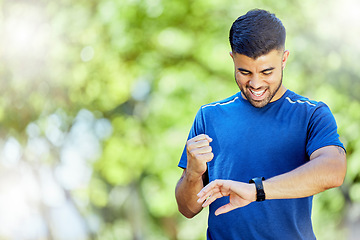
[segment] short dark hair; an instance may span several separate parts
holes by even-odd
[[[239,17],[231,26],[229,37],[232,52],[242,54],[254,59],[266,54],[273,50],[280,50],[285,48],[286,31],[281,21],[273,14],[265,10],[258,9],[254,9]]]

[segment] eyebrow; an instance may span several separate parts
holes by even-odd
[[[275,69],[275,67],[269,67],[269,68],[262,70],[261,73],[268,72],[266,71],[271,71]],[[241,68],[238,68],[239,72],[240,71],[251,73],[251,71]]]
[[[263,73],[268,71],[271,71],[275,69],[274,67],[270,67],[270,68],[265,69],[260,72]]]
[[[241,68],[238,68],[239,71],[247,72],[251,73],[251,71]]]

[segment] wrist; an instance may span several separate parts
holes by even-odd
[[[195,173],[191,171],[188,171],[188,169],[186,169],[185,174],[185,178],[187,182],[191,183],[195,183],[199,181],[202,181],[202,175],[200,174]]]
[[[253,183],[249,183],[249,184],[251,187],[251,202],[255,202],[257,198],[257,196],[256,185]]]

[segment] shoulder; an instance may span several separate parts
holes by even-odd
[[[238,93],[227,98],[217,101],[208,104],[202,105],[196,114],[193,126],[194,126],[195,131],[195,135],[193,136],[203,133],[205,133],[205,128],[206,124],[209,120],[213,121],[214,119],[218,119],[222,117],[225,112],[230,112],[232,111],[230,106],[231,106],[239,102],[239,98]]]
[[[312,124],[316,124],[320,122],[334,122],[334,117],[330,109],[324,102],[311,100],[306,97],[304,97],[293,92],[289,91],[289,92],[285,98],[285,103],[294,111],[289,111],[298,116],[306,116],[309,122],[309,127]]]
[[[221,107],[225,106],[230,105],[239,101],[239,93],[237,93],[227,98],[217,101],[207,104],[201,106],[202,111],[204,109],[212,109],[214,107]]]
[[[329,108],[324,102],[312,100],[308,98],[295,93],[289,90],[288,91],[284,97],[284,103],[290,108],[295,108],[299,110],[309,112],[307,113],[312,113],[316,111],[325,111],[327,112],[331,110]]]
[[[301,105],[305,106],[309,108],[315,108],[318,106],[324,104],[321,102],[315,101],[308,98],[295,93],[289,90],[288,90],[284,97],[285,101],[295,106],[301,106]]]
[[[309,121],[311,121],[319,116],[330,115],[332,115],[330,108],[323,102],[319,101],[311,100],[308,98],[295,93],[289,90],[284,94],[283,98],[282,107],[282,111],[286,114],[291,114],[296,116],[300,118],[304,118],[308,120]]]

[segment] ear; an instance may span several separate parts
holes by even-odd
[[[282,69],[284,69],[286,65],[286,63],[288,59],[290,52],[287,50],[285,50],[283,54],[282,63]]]
[[[229,52],[230,55],[233,60],[234,60],[234,57],[233,52]]]

